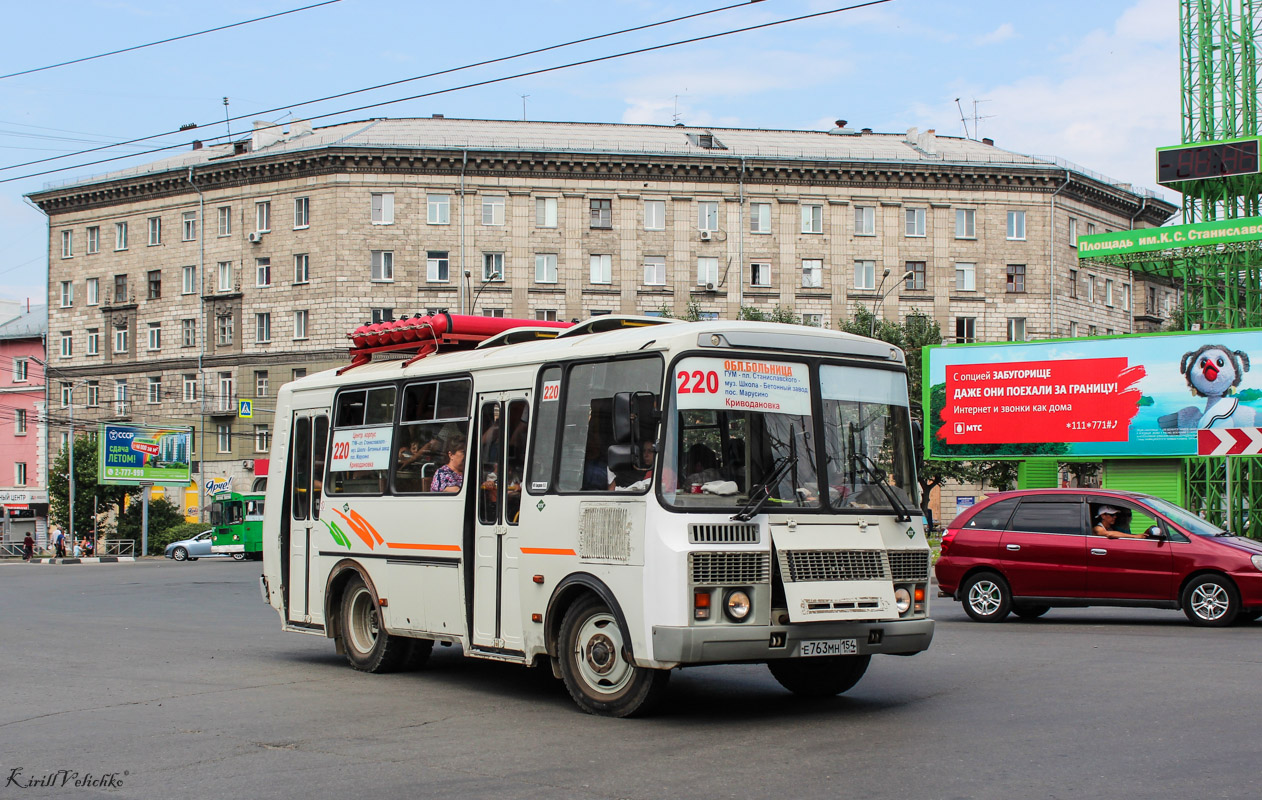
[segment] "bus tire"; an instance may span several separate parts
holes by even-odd
[[[243,552],[236,552],[232,553],[232,560],[239,562],[246,560],[246,554]]]
[[[393,672],[399,668],[407,654],[409,643],[407,639],[388,634],[381,625],[379,603],[373,592],[359,575],[347,579],[341,599],[340,622],[337,635],[350,665],[358,670],[373,673]]]
[[[846,692],[858,683],[865,673],[870,662],[871,655],[852,655],[783,659],[770,661],[767,666],[774,678],[786,689],[798,695],[817,698],[831,697]]]
[[[561,623],[558,646],[562,678],[569,693],[579,707],[588,714],[621,718],[646,714],[660,701],[670,677],[669,671],[638,667],[626,660],[623,635],[613,614],[603,601],[593,595],[586,595],[567,609]]]

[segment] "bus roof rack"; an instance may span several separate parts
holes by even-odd
[[[559,332],[558,337],[578,336],[621,329],[642,327],[663,324],[674,323],[680,321],[672,318],[637,315],[616,315],[611,314],[591,317]]]
[[[336,374],[340,375],[356,367],[371,362],[373,355],[390,352],[413,353],[412,357],[402,362],[403,367],[440,350],[471,349],[486,341],[514,329],[558,330],[568,328],[571,323],[451,314],[444,310],[428,316],[422,314],[374,323],[365,323],[346,335],[354,342],[350,352],[352,359],[351,363],[338,369]]]
[[[531,327],[514,328],[495,335],[476,345],[476,349],[482,349],[556,338],[562,332],[555,328]]]

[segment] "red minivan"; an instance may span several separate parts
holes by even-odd
[[[1227,626],[1237,619],[1255,620],[1262,616],[1262,543],[1233,535],[1160,498],[1127,491],[1040,489],[997,493],[955,518],[945,530],[935,571],[941,593],[963,602],[966,613],[976,621],[997,622],[1013,613],[1026,621],[1044,615],[1050,608],[1102,605],[1182,609],[1195,626]],[[1112,536],[1094,527],[1108,517]]]

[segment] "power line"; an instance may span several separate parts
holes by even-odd
[[[508,56],[504,56],[354,90],[335,94],[297,103],[225,118],[223,124],[228,125],[232,122],[257,117],[362,93],[368,92],[465,70],[511,60],[593,41],[648,29],[749,5],[749,1],[734,4],[674,18],[534,49]],[[133,144],[182,132],[178,129],[162,133],[56,156],[0,167],[0,172],[104,150],[117,146]],[[183,148],[188,143],[180,143],[170,147],[147,152],[159,152],[163,149]],[[208,125],[221,124],[217,121]]]
[[[28,69],[0,76],[0,80],[57,68],[163,44],[177,41],[242,26],[339,2],[342,0],[323,0],[325,1],[303,7],[217,27],[193,33],[168,38],[157,41],[66,61],[50,65]]]
[[[823,11],[676,41],[514,74],[360,106],[308,117],[307,120],[316,120],[396,104],[547,73],[651,52],[806,20],[891,2],[894,0],[871,0],[856,4]],[[68,167],[47,170],[15,177],[0,179],[0,183],[4,183],[66,171],[190,146],[190,141],[126,155],[86,162]],[[61,156],[0,168],[0,171],[56,160],[67,156]],[[170,134],[170,132],[118,144],[127,144]],[[81,154],[103,150],[109,147],[86,149]],[[264,114],[298,105],[281,107],[258,113]],[[281,127],[275,124],[263,128]]]

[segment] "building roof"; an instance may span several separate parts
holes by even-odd
[[[42,338],[48,331],[48,307],[44,305],[26,307],[21,305],[16,308],[10,302],[0,302],[0,340]]]
[[[841,126],[830,131],[779,130],[595,123],[482,120],[435,117],[363,120],[315,128],[300,120],[281,127],[258,122],[246,149],[240,141],[202,147],[124,170],[49,184],[44,192],[206,165],[230,159],[235,162],[329,148],[402,149],[578,153],[784,161],[789,160],[975,165],[982,166],[1068,169],[1137,195],[1155,197],[1150,191],[1119,182],[1056,157],[1026,155],[977,141],[912,129],[902,133],[875,133]]]

